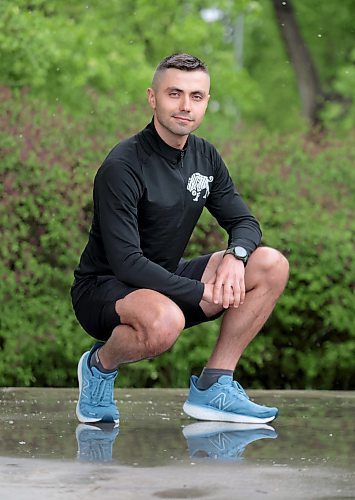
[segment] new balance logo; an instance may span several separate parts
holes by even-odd
[[[217,435],[210,438],[209,437],[209,441],[219,452],[223,452],[227,450],[230,446],[232,441],[227,436],[225,433],[218,433]]]
[[[83,396],[87,396],[86,392],[89,392],[90,384],[89,380],[85,379],[84,378],[82,389],[82,394]]]
[[[223,411],[230,407],[232,405],[232,401],[228,401],[228,397],[225,393],[221,392],[211,400],[209,404],[214,406]]]

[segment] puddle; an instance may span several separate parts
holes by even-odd
[[[297,466],[305,468],[315,464],[325,464],[355,468],[355,435],[354,431],[355,393],[284,391],[271,392],[255,391],[252,395],[261,403],[279,406],[280,416],[270,425],[256,426],[215,422],[198,422],[185,416],[182,410],[186,392],[182,390],[136,389],[116,391],[121,417],[120,427],[115,429],[108,424],[99,426],[79,424],[75,416],[77,389],[34,389],[0,389],[0,456],[8,456],[38,458],[75,459],[86,461],[112,461],[135,467],[166,465],[173,463],[220,461],[268,463],[275,467]]]
[[[117,389],[115,394],[121,414],[120,426],[79,424],[75,415],[77,389],[0,389],[0,478],[9,493],[8,499],[13,498],[13,488],[23,483],[32,488],[34,499],[40,490],[44,499],[54,481],[60,479],[61,491],[69,498],[87,483],[96,485],[97,495],[111,494],[118,488],[126,499],[132,473],[139,479],[133,486],[134,498],[231,498],[233,483],[240,484],[252,498],[264,498],[267,493],[274,499],[283,498],[292,490],[292,498],[351,498],[355,490],[355,392],[299,391],[250,391],[250,395],[258,402],[280,408],[279,417],[272,424],[254,425],[213,422],[198,422],[186,416],[182,410],[187,390],[136,389],[124,390]],[[150,496],[143,493],[149,484]],[[20,490],[16,490],[17,498],[22,499]],[[27,498],[28,491],[23,489],[23,498]]]

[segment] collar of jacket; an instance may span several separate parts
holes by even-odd
[[[162,156],[168,160],[175,163],[180,163],[182,156],[184,156],[188,147],[189,139],[187,141],[185,146],[183,150],[178,149],[172,147],[163,141],[157,132],[154,125],[153,119],[140,134],[142,141],[141,141],[145,150],[148,142],[149,147]]]

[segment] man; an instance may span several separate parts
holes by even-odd
[[[114,381],[120,365],[158,356],[172,346],[183,329],[215,318],[224,312],[219,336],[210,358],[200,377],[192,376],[189,396],[183,407],[186,413],[196,419],[253,423],[266,423],[277,417],[277,409],[258,405],[250,401],[240,384],[233,380],[233,372],[242,353],[266,321],[285,286],[288,276],[288,262],[279,252],[271,248],[259,247],[261,236],[259,225],[235,189],[226,167],[216,149],[206,141],[191,134],[202,122],[209,99],[210,78],[206,66],[198,59],[187,54],[175,54],[166,58],[159,64],[148,92],[148,100],[154,114],[152,122],[142,131],[113,148],[98,171],[94,183],[94,215],[88,242],[75,273],[72,296],[75,313],[83,328],[100,342],[82,356],[78,365],[79,397],[76,414],[81,422],[119,422],[119,413],[113,398]],[[188,261],[183,260],[182,256],[204,205],[229,234],[228,249]]]

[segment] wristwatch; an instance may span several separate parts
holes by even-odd
[[[248,261],[248,254],[247,250],[244,247],[238,246],[234,247],[232,247],[226,250],[224,254],[225,255],[230,254],[234,256],[237,260],[241,260],[243,262],[244,266],[246,266]]]

